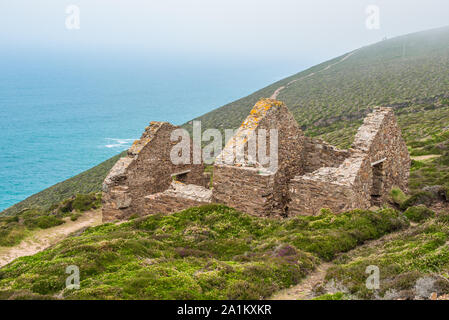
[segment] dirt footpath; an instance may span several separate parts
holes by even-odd
[[[52,228],[40,230],[33,232],[32,235],[22,240],[21,244],[11,247],[0,247],[0,268],[19,257],[33,255],[57,243],[65,238],[69,235],[83,228],[98,225],[102,223],[102,219],[101,210],[96,210],[94,211],[87,211],[75,221],[68,219],[66,223]]]

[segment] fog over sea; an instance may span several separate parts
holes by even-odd
[[[92,56],[92,55],[52,56],[42,53],[0,53],[0,211],[37,192],[90,168],[128,148],[141,134],[150,121],[168,121],[178,125],[220,106],[245,96],[284,77],[304,69],[310,62],[255,61],[250,59],[234,60],[205,58],[167,57]]]

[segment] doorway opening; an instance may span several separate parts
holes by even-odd
[[[384,163],[385,159],[381,160],[371,164],[372,168],[372,181],[371,196],[373,204],[377,204],[379,202],[383,192],[384,188],[385,173],[384,170]]]

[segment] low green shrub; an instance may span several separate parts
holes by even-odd
[[[392,202],[399,206],[401,206],[408,198],[406,194],[399,188],[395,187],[393,188],[392,188],[390,192],[390,196],[392,200]]]
[[[0,246],[12,246],[16,245],[26,236],[27,232],[26,233],[26,228],[22,226],[17,226],[13,228],[11,227],[7,227],[4,226],[0,227]]]
[[[435,216],[435,212],[423,205],[419,205],[417,206],[409,207],[404,213],[405,216],[410,220],[414,222],[421,222]]]
[[[41,216],[36,219],[36,224],[39,228],[44,229],[45,229],[60,225],[64,223],[64,220],[61,219],[54,216]]]
[[[377,238],[387,233],[407,226],[407,220],[402,214],[391,209],[380,210],[376,212],[357,210],[337,215],[326,211],[319,216],[300,216],[284,220],[256,217],[219,205],[209,205],[191,209],[169,215],[154,215],[138,218],[118,225],[105,224],[87,229],[80,235],[67,238],[56,246],[32,256],[19,258],[1,270],[0,292],[12,289],[47,296],[61,294],[68,299],[255,299],[268,298],[276,291],[296,284],[319,264],[321,259],[330,259],[340,252],[348,251],[364,241]],[[81,269],[81,290],[64,290],[65,268],[69,265],[76,265]]]
[[[93,209],[98,209],[101,205],[101,193],[91,193],[89,194],[79,194],[63,201],[58,205],[52,210],[48,210],[51,212],[55,212],[60,215],[64,216],[72,212],[72,211],[83,212]]]
[[[336,292],[338,293],[330,294],[325,294],[317,297],[312,300],[344,300],[345,298],[345,293],[341,292]]]
[[[79,212],[84,212],[92,209],[96,209],[100,207],[101,205],[101,195],[99,192],[98,194],[94,193],[89,193],[91,194],[77,194],[74,200],[72,205],[73,209]]]
[[[403,211],[412,206],[415,206],[420,204],[425,205],[429,205],[436,199],[434,194],[430,192],[425,191],[421,191],[414,194],[404,201],[400,206],[400,207]]]
[[[70,216],[71,221],[76,221],[81,215],[81,213],[72,213]]]

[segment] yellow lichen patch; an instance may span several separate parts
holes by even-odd
[[[273,107],[279,107],[283,105],[283,103],[282,102],[277,100],[264,98],[258,101],[250,112],[250,114],[245,120],[240,127],[242,129],[254,129],[265,115],[267,111]]]
[[[135,155],[140,153],[146,145],[152,141],[156,133],[163,123],[154,121],[152,121],[149,126],[145,129],[145,131],[142,136],[141,139],[135,141],[128,151],[128,153],[133,154]]]
[[[265,116],[268,110],[274,107],[280,107],[285,104],[283,102],[273,99],[263,98],[256,103],[250,112],[248,116],[243,122],[239,128],[237,133],[233,138],[229,140],[224,149],[225,150],[230,149],[236,146],[247,143],[248,139],[248,135],[251,131],[256,130],[259,123]]]

